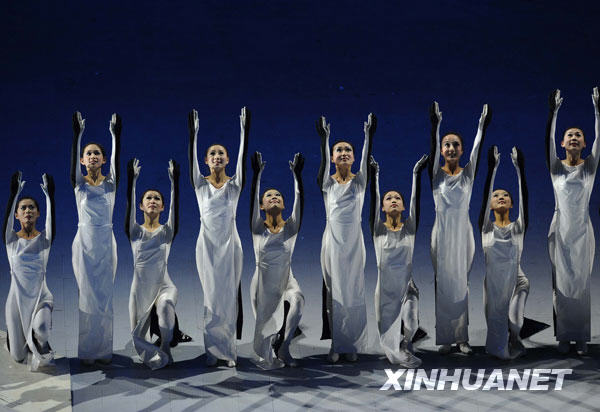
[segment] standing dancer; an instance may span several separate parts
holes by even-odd
[[[169,163],[168,172],[171,185],[169,215],[166,223],[162,226],[159,221],[160,215],[164,208],[164,197],[160,191],[153,189],[146,190],[142,196],[139,207],[144,212],[144,224],[139,226],[136,221],[136,183],[141,168],[137,159],[132,159],[128,164],[128,205],[125,226],[126,233],[131,243],[134,265],[134,273],[129,300],[130,322],[135,350],[146,365],[153,369],[159,369],[173,362],[170,350],[172,344],[178,344],[173,332],[176,327],[175,307],[177,300],[177,289],[168,275],[167,265],[170,249],[178,229],[179,165],[171,159]],[[160,349],[147,340],[148,332],[152,333],[151,323],[153,312],[157,316],[160,338]]]
[[[429,171],[436,212],[436,218],[432,232],[431,253],[435,276],[436,314],[436,344],[441,345],[438,351],[442,354],[450,353],[452,344],[457,342],[460,352],[471,355],[472,350],[468,343],[468,277],[474,254],[474,237],[469,215],[469,206],[478,159],[485,133],[491,117],[487,104],[483,108],[469,161],[464,168],[460,167],[459,161],[463,151],[463,141],[459,134],[453,132],[445,134],[440,143],[439,132],[442,114],[439,110],[438,103],[434,102],[430,110],[430,116],[432,124],[432,142],[429,166]],[[439,166],[440,153],[445,161],[444,166]]]
[[[412,353],[412,340],[418,328],[418,290],[412,278],[412,262],[415,238],[419,222],[420,204],[420,175],[427,163],[428,155],[424,155],[414,166],[409,216],[404,223],[401,219],[401,213],[405,208],[402,195],[398,191],[392,190],[385,192],[381,203],[379,188],[379,167],[372,156],[370,161],[372,178],[371,185],[371,204],[370,223],[378,266],[378,279],[375,292],[375,313],[380,335],[380,342],[389,361],[407,368],[417,368],[422,361]],[[380,208],[386,214],[385,223],[380,220]]]
[[[229,178],[225,173],[225,167],[230,161],[225,147],[219,144],[214,144],[208,147],[204,161],[210,169],[210,175],[204,177],[200,172],[197,154],[197,138],[199,123],[197,111],[193,110],[189,115],[190,144],[189,149],[190,171],[192,183],[196,193],[201,219],[201,226],[196,247],[196,262],[204,294],[204,342],[206,353],[206,364],[210,366],[215,365],[219,359],[226,361],[229,367],[235,367],[237,355],[235,337],[241,338],[242,317],[241,296],[240,286],[243,254],[235,220],[238,200],[245,181],[245,166],[248,134],[250,125],[250,112],[244,107],[241,111],[240,120],[241,132],[236,174]]]
[[[51,314],[53,307],[53,297],[46,284],[46,269],[51,245],[55,236],[54,203],[54,181],[50,175],[43,174],[41,187],[46,199],[46,215],[45,230],[38,232],[35,225],[40,213],[37,201],[29,196],[18,199],[24,185],[21,172],[17,172],[11,177],[10,194],[4,225],[4,242],[6,246],[11,275],[11,282],[5,310],[7,329],[7,345],[13,359],[18,362],[26,361],[28,352],[32,353],[31,371],[36,371],[40,367],[52,365],[54,354],[48,342],[51,325]],[[14,218],[19,221],[21,229],[17,232],[14,231]]]
[[[265,164],[260,153],[256,152],[252,158],[253,176],[251,196],[251,219],[250,223],[255,253],[256,268],[251,285],[251,301],[256,320],[254,339],[254,350],[261,359],[260,366],[266,369],[281,367],[285,365],[294,367],[297,363],[289,351],[290,342],[295,337],[304,304],[304,298],[291,269],[291,261],[297,236],[301,225],[304,201],[304,195],[301,174],[305,159],[299,153],[294,156],[294,160],[289,162],[294,178],[295,199],[292,212],[288,220],[283,220],[284,198],[277,189],[268,189],[260,196],[260,180]],[[265,212],[265,221],[261,219],[260,209]]]
[[[528,224],[528,198],[524,170],[523,154],[514,146],[510,155],[517,173],[519,188],[519,214],[516,221],[510,222],[509,210],[514,206],[509,191],[502,189],[494,189],[494,181],[500,158],[497,147],[493,146],[488,153],[488,172],[484,190],[485,196],[479,220],[486,267],[486,273],[484,283],[484,303],[487,328],[486,351],[501,359],[516,358],[526,352],[519,335],[524,321],[524,309],[529,290],[529,282],[520,265],[524,237]],[[490,210],[494,213],[494,221],[490,221]]]
[[[119,174],[120,137],[122,125],[120,116],[113,113],[109,128],[112,138],[112,150],[109,174],[104,176],[101,169],[106,162],[105,149],[98,143],[87,143],[81,152],[81,139],[85,126],[85,121],[77,111],[73,116],[73,124],[74,136],[72,148],[71,179],[75,194],[79,220],[77,233],[72,244],[72,263],[79,290],[79,335],[78,356],[84,365],[90,365],[96,360],[102,363],[110,363],[112,356],[113,326],[113,308],[112,301],[114,280],[117,262],[117,249],[112,227],[112,217]],[[81,173],[81,164],[86,168],[86,176]]]
[[[336,362],[339,358],[339,353],[343,353],[349,361],[357,361],[357,352],[365,350],[367,341],[367,327],[364,287],[365,248],[361,225],[361,215],[368,176],[368,160],[371,152],[372,138],[376,129],[376,117],[371,113],[364,125],[365,137],[359,171],[355,174],[351,172],[351,167],[354,162],[354,150],[351,144],[343,140],[335,143],[332,148],[333,154],[330,158],[329,146],[330,126],[322,116],[317,122],[317,131],[321,139],[321,164],[318,177],[318,184],[323,194],[327,218],[327,222],[322,241],[321,264],[324,279],[323,292],[323,331],[321,339],[333,339],[328,357],[331,362]],[[336,173],[330,176],[330,161],[336,165]]]
[[[580,156],[586,145],[583,132],[580,128],[572,127],[565,131],[561,145],[565,149],[566,159],[559,160],[556,153],[555,135],[557,114],[563,100],[558,89],[550,97],[550,110],[546,133],[546,153],[553,186],[556,205],[548,236],[549,252],[553,270],[553,292],[555,334],[559,352],[568,353],[571,341],[575,341],[577,353],[582,355],[587,353],[587,343],[591,337],[590,277],[594,258],[595,244],[594,233],[589,214],[589,204],[600,153],[598,142],[600,131],[599,95],[597,86],[593,91],[592,97],[595,115],[595,137],[590,156],[584,159]]]

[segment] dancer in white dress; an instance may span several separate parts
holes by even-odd
[[[332,148],[333,154],[330,158],[329,142],[330,126],[322,116],[317,122],[317,131],[321,139],[321,164],[318,177],[318,184],[323,194],[327,219],[322,241],[321,260],[324,281],[323,288],[323,331],[321,339],[332,339],[329,360],[335,363],[339,358],[339,353],[343,353],[349,361],[357,361],[357,353],[365,350],[367,342],[367,327],[364,285],[365,248],[361,225],[361,216],[368,176],[368,160],[371,152],[372,138],[376,129],[376,117],[371,113],[364,125],[365,138],[359,172],[354,174],[350,171],[354,160],[354,150],[351,144],[346,141],[336,142]],[[336,165],[336,173],[330,176],[330,161]]]
[[[484,303],[487,326],[486,351],[500,359],[509,359],[517,357],[525,353],[525,349],[521,341],[520,335],[524,320],[524,308],[529,291],[529,282],[520,265],[524,236],[528,225],[527,188],[525,180],[523,156],[514,146],[510,155],[517,173],[519,188],[519,214],[516,221],[510,222],[509,210],[514,206],[509,191],[502,189],[494,189],[494,181],[500,158],[497,147],[493,145],[488,154],[488,174],[486,179],[483,202],[479,222],[485,259],[486,271],[484,283]],[[495,221],[490,221],[490,210],[494,213]]]
[[[378,277],[375,293],[375,312],[380,338],[380,342],[389,361],[407,368],[416,368],[421,364],[421,360],[413,354],[412,341],[418,328],[418,290],[412,278],[412,262],[415,238],[418,227],[420,206],[420,179],[422,170],[427,164],[428,155],[424,155],[414,166],[409,216],[403,223],[401,213],[405,208],[403,198],[398,191],[391,190],[385,193],[381,203],[379,188],[379,166],[371,156],[371,202],[370,223],[376,255],[378,271]],[[386,215],[385,221],[380,220],[380,208]]]
[[[595,242],[593,229],[589,214],[589,204],[600,154],[598,139],[600,134],[599,89],[594,87],[592,97],[595,115],[595,138],[590,155],[584,159],[580,156],[586,145],[582,129],[571,127],[565,131],[561,145],[565,149],[566,159],[559,160],[556,153],[555,135],[557,114],[563,99],[559,96],[561,91],[557,90],[550,96],[550,110],[547,128],[546,148],[547,162],[551,175],[556,205],[548,236],[549,252],[553,270],[553,295],[555,327],[555,334],[560,352],[565,353],[569,352],[571,340],[576,342],[576,349],[579,354],[587,354],[587,343],[591,337],[591,316],[590,281],[595,249]]]
[[[470,158],[464,169],[460,167],[459,161],[463,151],[462,137],[454,132],[444,135],[441,141],[441,150],[439,132],[442,115],[436,101],[429,110],[432,126],[432,148],[429,160],[429,170],[436,212],[436,216],[431,239],[431,255],[435,275],[436,329],[436,344],[440,345],[439,352],[445,355],[451,351],[451,344],[457,343],[460,351],[466,354],[472,353],[468,340],[468,277],[474,254],[474,237],[469,215],[469,205],[480,151],[486,129],[491,117],[488,106],[484,104]],[[445,166],[439,167],[440,153],[444,158]]]
[[[78,356],[84,365],[90,365],[96,360],[102,363],[109,363],[112,359],[113,323],[113,307],[112,303],[114,276],[116,271],[117,259],[116,243],[112,228],[112,217],[119,174],[119,154],[121,127],[121,118],[116,114],[112,115],[109,127],[112,138],[112,149],[109,175],[104,176],[101,169],[106,160],[106,156],[103,147],[96,143],[87,143],[81,152],[81,138],[85,125],[80,113],[76,112],[73,116],[73,124],[74,136],[72,150],[71,179],[75,194],[79,220],[78,229],[72,245],[72,264],[79,290],[79,333]],[[81,171],[81,164],[86,168],[87,174],[83,175]]]
[[[225,168],[229,161],[227,151],[223,145],[217,144],[210,145],[204,159],[210,170],[210,176],[204,177],[200,172],[197,154],[198,114],[194,109],[189,116],[190,143],[189,154],[192,184],[196,193],[200,213],[201,223],[200,231],[196,247],[196,262],[204,294],[204,341],[207,365],[215,365],[218,360],[225,360],[229,367],[235,367],[237,355],[235,338],[241,338],[242,316],[240,283],[243,260],[243,253],[235,222],[238,200],[244,184],[247,141],[250,124],[250,112],[244,107],[241,111],[240,120],[241,132],[238,158],[235,175],[229,178],[225,173]]]
[[[144,214],[144,225],[139,225],[136,221],[136,183],[141,167],[137,159],[132,159],[128,164],[128,206],[125,226],[127,235],[131,243],[134,265],[134,272],[129,301],[130,322],[135,350],[145,364],[152,369],[158,369],[172,363],[171,348],[175,325],[175,307],[177,300],[177,290],[169,276],[167,266],[170,249],[178,228],[178,197],[179,165],[170,159],[168,171],[171,184],[169,215],[166,223],[162,226],[159,221],[160,215],[164,208],[164,198],[158,190],[150,189],[145,191],[140,202],[140,208]],[[157,315],[160,334],[160,347],[155,346],[148,338],[151,333],[151,320],[153,309]]]
[[[304,197],[301,174],[305,160],[301,154],[296,154],[290,164],[294,179],[295,198],[292,212],[287,220],[283,220],[284,198],[277,189],[268,189],[260,197],[260,180],[265,164],[260,153],[256,152],[252,158],[253,176],[251,195],[251,229],[255,254],[256,268],[252,281],[250,290],[252,306],[256,319],[254,338],[254,350],[260,359],[259,366],[268,369],[286,366],[296,366],[296,361],[289,352],[290,342],[296,335],[304,304],[304,298],[291,269],[291,262],[295,244],[302,220]],[[261,219],[260,209],[265,212],[265,220]]]
[[[8,329],[7,345],[13,359],[18,362],[27,361],[28,351],[32,353],[31,370],[36,371],[40,367],[52,365],[54,354],[48,342],[51,325],[51,314],[53,307],[53,297],[46,284],[46,270],[51,244],[55,235],[54,204],[54,182],[50,175],[43,174],[41,187],[46,197],[46,215],[45,230],[38,232],[35,225],[40,213],[37,201],[29,197],[18,198],[26,181],[21,180],[21,171],[12,175],[9,201],[5,218],[4,237],[10,268],[11,282],[5,308],[7,331]],[[21,228],[18,232],[14,231],[14,218],[19,221]]]

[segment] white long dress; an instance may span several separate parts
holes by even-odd
[[[509,311],[511,303],[517,304],[511,299],[521,291],[529,289],[529,283],[521,267],[521,259],[524,237],[523,203],[521,175],[517,167],[519,186],[519,216],[517,220],[504,227],[499,227],[490,220],[490,206],[497,165],[492,175],[482,230],[482,245],[484,252],[486,271],[484,282],[484,303],[487,326],[486,351],[495,356],[505,359],[510,358],[509,347]]]
[[[117,248],[112,226],[112,220],[116,191],[116,139],[113,135],[110,168],[109,173],[97,187],[87,183],[78,164],[76,168],[75,185],[74,189],[78,214],[78,229],[72,245],[72,266],[79,290],[79,331],[78,358],[86,360],[110,360],[112,356],[113,330],[113,287],[117,264]],[[80,156],[80,141],[77,143],[77,160]]]
[[[273,233],[265,226],[260,214],[260,172],[256,186],[252,220],[252,235],[255,255],[256,267],[251,284],[251,301],[256,321],[253,346],[256,353],[267,368],[275,363],[273,345],[283,324],[284,318],[284,302],[303,302],[304,298],[291,269],[291,262],[300,223],[300,193],[298,184],[295,180],[295,198],[293,210],[281,231]]]
[[[418,299],[418,291],[412,279],[412,262],[416,230],[416,195],[417,175],[413,173],[413,178],[409,217],[405,221],[400,230],[396,231],[389,230],[380,219],[380,195],[377,174],[375,178],[376,192],[374,204],[375,214],[373,225],[373,238],[378,270],[378,278],[375,291],[375,312],[380,338],[380,342],[386,356],[391,363],[396,364],[406,359],[400,353],[400,344],[404,338],[402,329],[403,309],[408,299]]]
[[[556,206],[548,236],[549,253],[553,271],[553,297],[555,321],[555,333],[557,341],[578,341],[587,342],[591,340],[591,314],[590,281],[595,249],[594,233],[589,214],[589,204],[600,154],[597,138],[600,134],[599,115],[596,110],[595,119],[595,129],[596,135],[591,154],[579,166],[569,166],[564,164],[557,158],[554,135],[556,115],[553,120],[550,145],[550,170]]]
[[[321,265],[328,296],[327,308],[330,312],[330,325],[333,351],[337,353],[354,353],[363,352],[367,345],[367,326],[364,287],[365,247],[361,225],[361,217],[367,180],[368,134],[366,134],[363,149],[360,169],[351,181],[345,184],[340,184],[329,174],[330,156],[329,141],[325,142],[325,154],[326,158],[322,191],[326,210],[327,221],[322,240],[321,257]]]
[[[479,149],[483,135],[482,130],[478,129],[469,161],[462,171],[455,175],[449,175],[443,171],[439,165],[440,150],[439,127],[436,142],[436,151],[433,157],[432,186],[436,215],[431,237],[431,255],[435,276],[436,330],[436,345],[445,345],[468,341],[468,278],[474,254],[474,242],[473,231],[469,216],[469,209]]]
[[[167,223],[152,231],[148,230],[135,222],[135,180],[131,196],[132,218],[130,222],[130,240],[133,254],[134,272],[130,293],[130,322],[134,347],[137,353],[145,364],[153,370],[161,368],[167,365],[169,361],[169,356],[157,346],[150,342],[148,338],[151,321],[150,317],[152,309],[159,299],[165,299],[171,302],[175,306],[177,302],[177,289],[168,274],[167,264],[173,236],[173,224],[172,220],[174,203],[173,187],[171,191],[171,208]]]
[[[238,289],[240,285],[243,260],[243,252],[236,225],[236,211],[242,185],[244,138],[241,138],[236,174],[221,187],[217,189],[200,174],[197,160],[196,139],[193,144],[194,156],[194,186],[200,213],[201,225],[196,247],[196,262],[204,294],[204,343],[206,352],[217,359],[228,361],[236,361],[237,354],[236,345],[236,325],[238,313]]]
[[[46,305],[52,310],[53,306],[53,297],[46,284],[46,269],[51,243],[51,223],[50,199],[46,198],[47,210],[46,229],[32,239],[26,239],[18,237],[13,229],[15,210],[18,200],[18,194],[14,200],[8,219],[6,235],[6,247],[11,276],[11,282],[6,304],[6,320],[11,354],[14,359],[21,360],[26,358],[28,350],[33,354],[32,365],[38,365],[42,366],[49,363],[54,358],[54,352],[40,353],[33,339],[33,319],[41,308]]]

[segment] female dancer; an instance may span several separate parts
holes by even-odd
[[[529,291],[529,282],[520,265],[524,237],[528,224],[527,186],[525,180],[523,156],[514,146],[510,155],[517,173],[519,188],[519,215],[516,221],[510,222],[509,210],[514,206],[510,192],[503,189],[494,189],[494,181],[500,158],[497,147],[493,145],[488,154],[488,171],[484,191],[487,195],[483,203],[479,220],[479,226],[482,236],[482,244],[485,256],[486,272],[484,283],[484,302],[487,327],[486,352],[502,359],[511,359],[524,354],[525,349],[519,337],[524,319],[524,308]],[[494,221],[490,221],[490,209],[494,212]]]
[[[461,136],[454,132],[444,135],[440,143],[439,132],[442,115],[436,101],[429,110],[432,126],[432,148],[430,158],[429,170],[436,212],[436,218],[432,232],[431,253],[435,276],[436,310],[436,344],[441,346],[438,351],[443,354],[451,352],[451,344],[457,343],[460,351],[466,354],[472,353],[468,340],[468,277],[474,254],[474,241],[472,228],[469,217],[469,206],[480,150],[491,115],[487,105],[484,105],[470,158],[464,169],[460,167],[459,161],[463,151],[463,142]],[[440,151],[445,161],[444,167],[439,166]]]
[[[370,161],[372,178],[371,185],[371,204],[370,223],[378,266],[378,279],[375,292],[375,311],[380,337],[380,342],[389,361],[407,368],[417,368],[422,361],[412,353],[412,340],[418,328],[418,290],[412,278],[412,260],[415,237],[419,222],[420,200],[420,174],[427,163],[428,155],[424,155],[414,166],[409,216],[404,223],[401,219],[401,212],[406,209],[400,192],[392,190],[385,193],[381,203],[379,188],[379,167],[372,156]],[[385,223],[380,220],[380,208],[386,214]]]
[[[12,175],[9,201],[5,218],[4,237],[11,273],[11,283],[5,309],[8,334],[7,345],[13,359],[18,362],[25,362],[28,351],[32,353],[31,371],[36,371],[41,366],[46,366],[52,363],[54,355],[48,342],[51,325],[51,314],[53,307],[53,297],[46,284],[46,268],[51,244],[55,236],[54,203],[54,181],[50,175],[43,174],[41,187],[46,197],[46,216],[45,231],[38,232],[35,225],[40,213],[37,201],[30,197],[18,198],[24,185],[21,172]],[[19,221],[21,228],[18,232],[14,231],[14,218]]]
[[[555,134],[557,113],[563,100],[558,89],[550,96],[550,109],[546,137],[546,153],[553,186],[556,205],[548,236],[550,258],[553,270],[555,334],[559,342],[558,349],[561,353],[567,353],[570,348],[570,342],[575,340],[577,353],[581,355],[587,353],[587,342],[591,339],[590,279],[594,256],[595,240],[589,213],[589,203],[600,155],[598,140],[600,131],[599,94],[597,86],[593,91],[592,97],[595,114],[595,138],[590,155],[585,159],[581,158],[582,149],[586,146],[583,131],[577,127],[568,128],[564,134],[561,144],[566,153],[566,159],[560,161],[556,154]]]
[[[241,132],[238,158],[235,175],[229,178],[224,171],[229,161],[227,150],[220,144],[210,145],[206,153],[205,162],[210,170],[210,176],[204,177],[200,172],[197,154],[198,114],[194,109],[189,116],[190,143],[189,148],[189,155],[192,183],[196,193],[201,219],[201,226],[196,248],[196,262],[204,293],[204,319],[205,323],[204,338],[207,366],[215,365],[219,359],[226,361],[229,367],[235,367],[237,355],[235,341],[237,323],[237,337],[241,338],[241,295],[240,286],[243,254],[235,220],[237,205],[245,180],[245,164],[247,148],[247,141],[250,124],[250,112],[244,107],[241,111],[240,120]]]
[[[136,221],[136,203],[135,188],[141,167],[137,159],[132,159],[128,164],[128,206],[125,224],[126,233],[131,243],[134,260],[134,275],[129,298],[130,321],[134,346],[142,361],[152,369],[159,369],[173,362],[170,349],[174,337],[175,319],[175,307],[177,300],[177,290],[170,278],[167,269],[167,262],[172,242],[178,230],[179,165],[170,159],[168,171],[171,187],[169,215],[167,222],[162,226],[159,221],[160,215],[164,208],[164,198],[158,190],[151,189],[144,192],[139,206],[144,214],[144,225],[139,225]],[[146,339],[151,329],[151,320],[153,312],[157,314],[160,337],[160,349]]]
[[[351,167],[354,162],[354,151],[352,145],[345,141],[336,142],[332,148],[333,154],[330,158],[329,144],[330,126],[322,116],[317,122],[317,131],[321,139],[321,164],[318,177],[318,184],[323,194],[327,218],[327,222],[322,241],[321,262],[324,280],[323,291],[323,331],[321,339],[333,339],[328,359],[335,363],[339,358],[339,353],[344,353],[348,361],[357,361],[357,352],[365,350],[367,338],[366,310],[364,296],[364,279],[365,249],[361,226],[361,215],[368,175],[368,160],[371,152],[372,138],[376,129],[376,117],[371,113],[364,125],[365,138],[359,172],[355,174],[351,172]],[[336,165],[336,173],[330,176],[330,161]]]
[[[96,143],[87,143],[81,153],[81,139],[85,126],[85,121],[77,111],[73,116],[73,124],[74,136],[72,148],[71,179],[75,194],[79,218],[78,229],[72,245],[72,261],[74,273],[79,287],[79,335],[78,356],[84,365],[90,365],[96,360],[102,363],[109,363],[112,357],[113,313],[112,301],[113,285],[117,262],[116,243],[112,229],[112,217],[119,174],[119,155],[121,127],[121,118],[116,114],[112,115],[109,128],[112,138],[112,151],[109,175],[104,176],[101,169],[106,160],[104,148]],[[82,174],[80,164],[86,168],[87,174]]]
[[[256,152],[252,158],[253,176],[251,199],[251,229],[255,253],[256,268],[251,285],[251,301],[256,320],[254,339],[254,349],[261,360],[260,366],[266,369],[281,367],[287,365],[292,367],[296,366],[296,361],[289,352],[290,341],[295,337],[304,304],[304,298],[291,269],[291,261],[296,239],[302,220],[304,197],[301,173],[305,161],[301,154],[296,154],[290,164],[294,179],[295,198],[292,212],[288,220],[283,220],[284,199],[281,193],[274,189],[267,189],[259,199],[260,180],[265,164],[260,153]],[[265,221],[261,219],[260,210],[265,212]]]

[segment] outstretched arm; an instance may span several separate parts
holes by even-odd
[[[85,119],[82,119],[81,112],[74,112],[72,119],[73,133],[73,138],[71,152],[71,169],[70,176],[73,189],[84,180],[81,171],[80,159],[81,157],[81,139],[85,126]]]
[[[591,153],[594,163],[594,167],[593,169],[595,173],[597,168],[600,155],[600,146],[599,142],[600,130],[600,100],[600,96],[598,91],[598,87],[594,87],[592,97],[594,107],[595,119],[595,139],[592,148]]]
[[[326,123],[326,120],[324,116],[321,116],[316,122],[316,130],[320,137],[320,143],[321,161],[317,181],[319,187],[322,191],[324,188],[324,183],[329,175],[330,173],[330,151],[329,146],[330,128],[330,124]]]
[[[431,146],[428,165],[428,173],[431,181],[433,180],[434,174],[439,170],[440,146],[440,127],[442,119],[442,113],[439,109],[438,103],[434,101],[429,111],[432,128],[431,129]]]
[[[416,233],[418,228],[420,215],[420,204],[421,182],[421,175],[422,171],[428,163],[428,155],[423,155],[421,159],[415,164],[413,171],[413,178],[410,205],[409,218],[407,223],[409,228],[412,233]]]
[[[43,183],[40,185],[45,195],[46,201],[46,213],[45,232],[46,238],[51,244],[55,238],[56,231],[55,216],[55,204],[54,200],[55,190],[55,186],[54,181],[52,176],[44,173],[42,176]]]
[[[241,108],[240,121],[241,132],[240,137],[240,144],[236,169],[236,183],[239,188],[240,186],[240,193],[243,188],[245,184],[245,180],[246,160],[247,154],[248,138],[251,120],[251,115],[249,110],[245,107]]]
[[[5,245],[9,241],[14,233],[14,221],[15,211],[17,204],[19,194],[20,194],[25,183],[25,181],[22,181],[22,173],[19,171],[13,174],[11,178],[10,189],[10,193],[5,215],[4,224],[4,230],[3,232]]]
[[[372,145],[373,137],[375,133],[377,125],[377,120],[376,116],[372,113],[370,113],[366,122],[364,122],[364,130],[365,138],[361,157],[360,170],[360,178],[365,186],[368,180],[368,175],[369,161],[372,151]]]
[[[563,100],[560,95],[560,91],[558,89],[551,93],[549,100],[549,115],[546,128],[546,159],[547,165],[551,173],[552,173],[553,166],[558,160],[556,153],[556,148],[555,135],[557,115],[558,112]]]
[[[116,188],[118,185],[120,174],[120,140],[122,128],[122,119],[117,113],[113,113],[110,121],[109,128],[111,134],[112,140],[111,160],[110,169],[110,173],[113,179]]]
[[[292,233],[297,234],[301,225],[303,215],[304,203],[304,194],[303,183],[301,174],[304,166],[304,158],[301,153],[296,153],[293,160],[289,162],[291,171],[292,171],[294,178],[294,186],[295,198],[292,212],[288,221],[292,229]]]
[[[477,133],[475,138],[473,147],[470,155],[469,166],[472,173],[473,180],[476,174],[478,167],[477,167],[480,154],[485,136],[486,130],[491,120],[491,109],[485,103],[479,120]]]
[[[197,138],[199,127],[198,113],[194,108],[188,115],[189,142],[188,149],[188,154],[190,177],[192,185],[195,188],[199,187],[199,184],[203,177],[200,171],[197,153]]]
[[[517,173],[519,188],[519,216],[517,220],[517,224],[521,229],[524,234],[528,227],[528,190],[525,177],[524,166],[524,157],[522,152],[517,147],[513,147],[511,154],[512,161]]]
[[[264,225],[260,215],[260,179],[266,163],[262,161],[262,156],[260,152],[255,152],[251,159],[251,163],[253,171],[253,176],[251,189],[250,206],[251,211],[250,216],[250,229],[253,234],[261,234],[264,228]]]
[[[127,165],[127,174],[128,178],[127,193],[127,206],[125,222],[125,232],[129,240],[131,241],[132,233],[136,224],[136,196],[135,192],[137,179],[141,169],[138,159],[134,158],[129,161]]]
[[[171,184],[170,201],[170,205],[168,219],[166,223],[172,234],[171,238],[171,242],[173,241],[178,231],[179,211],[178,204],[179,206],[179,187],[180,167],[178,163],[171,159],[169,162],[168,173]]]
[[[490,223],[490,207],[496,173],[500,160],[500,155],[497,146],[493,145],[488,152],[488,169],[484,189],[484,198],[483,200],[479,218],[479,228],[482,233],[487,228]]]
[[[383,225],[380,218],[380,206],[381,204],[379,188],[379,166],[372,155],[370,158],[370,180],[371,178],[370,187],[370,198],[371,202],[370,207],[370,218],[369,220],[372,237],[374,238],[380,230]]]

